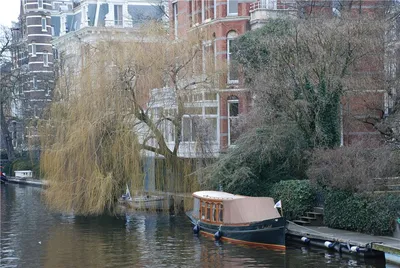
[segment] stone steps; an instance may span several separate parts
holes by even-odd
[[[305,215],[300,217],[300,219],[294,220],[292,221],[295,223],[299,225],[306,226],[319,226],[323,225],[323,208],[321,207],[315,207],[314,206],[313,211],[306,212]]]

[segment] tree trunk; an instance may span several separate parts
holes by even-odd
[[[12,142],[12,137],[10,132],[8,128],[8,125],[5,118],[3,104],[0,104],[0,114],[1,128],[1,132],[2,140],[3,140],[6,147],[8,159],[10,162],[14,161],[15,157],[15,153],[14,148]]]

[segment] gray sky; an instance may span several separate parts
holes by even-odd
[[[17,21],[19,13],[20,5],[20,0],[0,0],[0,25],[11,27],[11,21]]]

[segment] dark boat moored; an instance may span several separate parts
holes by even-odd
[[[3,170],[3,166],[0,166],[0,183],[5,183],[9,181],[6,175],[2,170]]]
[[[286,222],[274,206],[274,199],[267,197],[251,197],[235,195],[229,193],[214,191],[201,191],[193,193],[194,201],[194,210],[186,213],[194,226],[193,231],[207,236],[211,236],[218,240],[264,247],[274,249],[285,250],[285,230]]]

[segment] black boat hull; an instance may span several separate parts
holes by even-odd
[[[271,249],[284,250],[286,249],[285,242],[285,238],[286,222],[284,218],[278,218],[252,223],[248,225],[233,226],[227,225],[218,225],[202,222],[194,218],[190,212],[186,214],[190,219],[193,225],[197,225],[200,229],[200,233],[204,235],[214,237],[216,232],[219,231],[221,235],[220,240],[249,245],[265,247]]]
[[[7,177],[3,175],[1,175],[0,178],[0,183],[5,183],[9,181]]]

